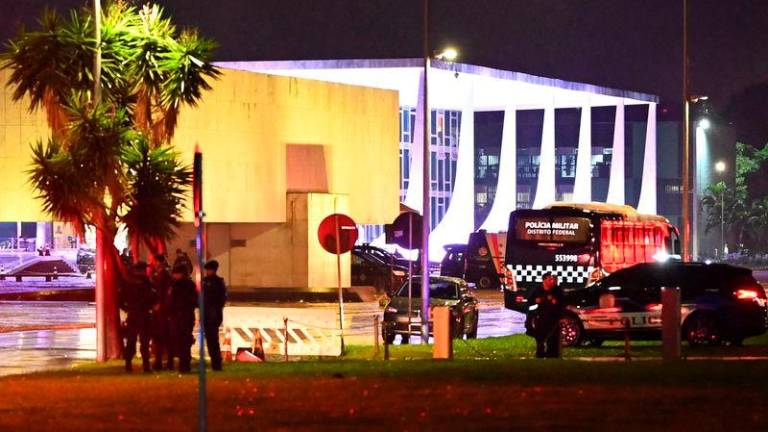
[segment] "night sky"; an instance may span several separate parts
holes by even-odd
[[[459,48],[464,62],[661,95],[663,105],[677,106],[681,98],[682,0],[432,0],[432,45],[437,49],[451,43]],[[417,57],[421,55],[421,1],[415,0],[167,0],[161,1],[181,25],[195,26],[220,42],[218,60],[250,60]],[[691,93],[709,95],[716,110],[724,108],[731,96],[748,86],[768,79],[768,0],[690,0]],[[53,4],[60,10],[83,4],[83,0],[0,0],[0,36],[4,40],[11,36],[20,22],[31,23],[45,4]]]

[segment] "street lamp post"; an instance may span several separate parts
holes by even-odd
[[[720,204],[721,208],[720,236],[721,257],[724,259],[725,246],[724,233],[724,209],[725,203],[724,198],[725,186],[725,182],[723,178],[723,184],[721,190]],[[726,165],[724,161],[718,161],[715,165],[715,171],[719,173],[722,176],[726,169]]]
[[[430,49],[429,38],[429,0],[422,0],[423,10],[423,57],[424,61],[423,80],[423,157],[422,184],[422,204],[421,249],[420,263],[422,268],[421,301],[421,336],[422,344],[427,344],[429,339],[430,282],[429,277],[429,236],[431,229],[431,177],[430,173],[431,159],[430,139],[431,135],[431,112],[429,104],[429,77],[432,53]],[[434,57],[440,60],[452,62],[458,55],[457,49],[449,47],[439,53],[434,53]]]
[[[431,230],[430,209],[431,202],[430,192],[431,188],[430,175],[430,133],[430,112],[428,96],[428,90],[430,62],[429,27],[429,0],[423,0],[423,55],[424,59],[423,86],[424,95],[423,99],[423,151],[422,192],[422,221],[421,244],[422,248],[421,255],[422,279],[421,287],[422,291],[421,320],[421,338],[422,344],[427,344],[429,337],[429,296],[430,292],[429,253],[429,235]]]
[[[684,103],[683,128],[682,183],[682,231],[683,236],[682,247],[682,257],[683,261],[690,261],[690,227],[690,210],[689,206],[690,202],[689,166],[690,162],[690,126],[688,76],[688,47],[687,32],[688,22],[687,18],[688,4],[688,0],[683,0],[683,99]]]

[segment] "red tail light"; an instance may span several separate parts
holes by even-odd
[[[760,294],[756,291],[758,290],[750,289],[739,289],[735,291],[735,295],[737,299],[748,300],[754,300],[758,298]]]

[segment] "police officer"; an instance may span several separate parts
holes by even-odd
[[[172,274],[173,281],[168,303],[171,343],[173,348],[171,366],[169,370],[173,368],[173,358],[179,358],[179,372],[191,372],[191,347],[194,341],[192,334],[195,321],[195,309],[197,305],[197,293],[195,284],[191,279],[186,266],[179,265],[173,267]]]
[[[211,366],[214,371],[218,371],[222,370],[222,362],[221,351],[219,341],[219,329],[223,320],[223,310],[226,300],[226,287],[223,278],[217,275],[219,264],[216,260],[210,260],[204,265],[205,275],[202,282],[202,286],[204,295],[204,331],[207,346],[211,360]]]
[[[152,310],[155,300],[155,296],[149,279],[146,274],[147,264],[140,261],[134,265],[131,278],[121,292],[121,307],[127,314],[125,325],[125,335],[126,343],[124,352],[125,360],[125,368],[127,372],[132,372],[132,360],[136,353],[136,344],[138,338],[144,372],[151,372],[149,347],[151,327]]]
[[[153,265],[152,284],[156,294],[156,301],[153,309],[152,336],[152,341],[155,353],[154,369],[159,370],[163,369],[164,357],[167,361],[166,365],[171,370],[173,366],[173,358],[171,352],[170,323],[169,308],[168,304],[173,281],[168,266],[167,261],[164,255],[159,254],[155,256]]]
[[[560,354],[560,340],[559,323],[564,311],[563,292],[559,286],[556,276],[547,271],[543,276],[541,287],[534,289],[529,298],[530,309],[528,319],[532,324],[532,334],[535,338],[537,346],[536,353],[536,358],[558,358]]]

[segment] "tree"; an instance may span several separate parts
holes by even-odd
[[[165,242],[175,234],[191,172],[170,144],[182,105],[195,106],[220,72],[210,62],[215,44],[192,30],[179,31],[158,5],[148,5],[139,9],[118,1],[106,6],[101,15],[100,50],[96,46],[94,14],[90,9],[72,10],[66,19],[53,11],[45,10],[35,31],[22,31],[10,41],[1,58],[3,68],[11,71],[9,85],[16,101],[29,97],[29,110],[44,109],[52,132],[50,139],[32,144],[33,162],[28,175],[46,210],[56,219],[70,222],[82,236],[87,226],[95,227],[97,235],[97,276],[97,300],[102,296],[105,334],[99,336],[102,359],[119,357],[121,348],[117,302],[117,293],[126,273],[113,242],[120,224],[127,227],[134,255],[138,258],[140,246],[145,245],[151,254],[165,251]],[[93,103],[94,78],[91,67],[95,53],[101,54],[100,87],[103,95],[100,103]]]
[[[756,250],[764,248],[768,239],[768,187],[763,186],[767,176],[761,173],[768,168],[768,146],[759,149],[737,141],[736,148],[735,173],[734,185],[730,187],[724,182],[720,182],[708,187],[702,200],[701,204],[708,214],[707,218],[706,231],[718,227],[723,223],[739,245],[743,244],[750,249]],[[721,208],[724,204],[723,215],[721,220]]]

